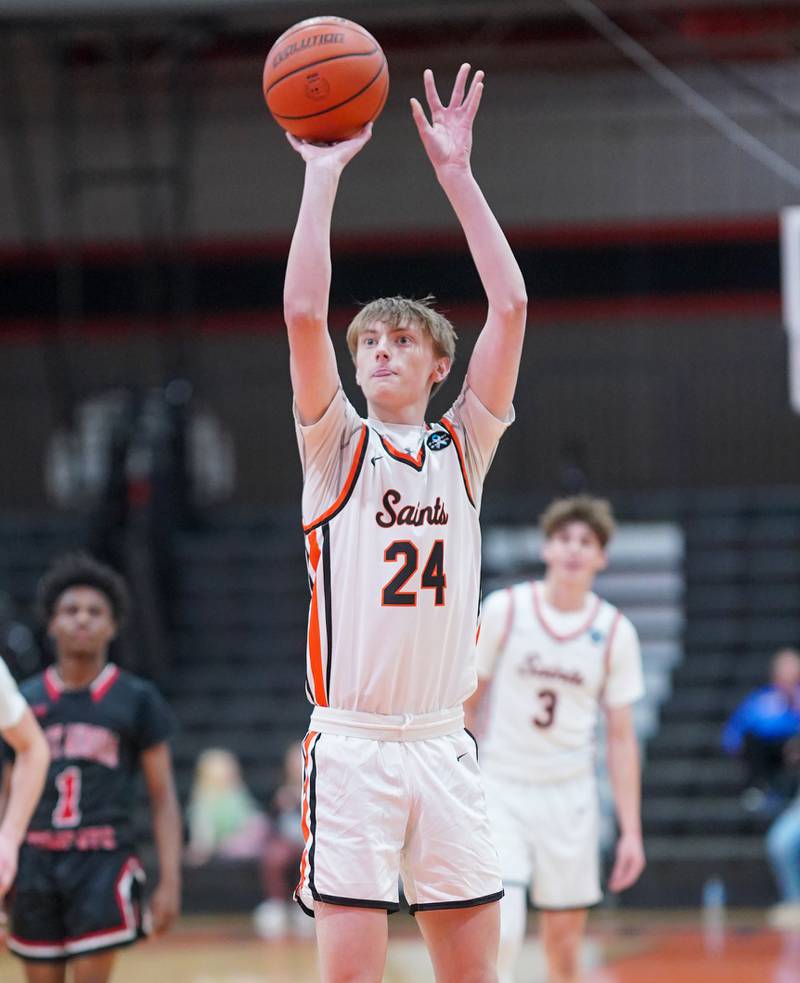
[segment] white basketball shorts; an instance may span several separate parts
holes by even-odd
[[[599,828],[597,792],[594,777],[590,775],[553,783],[537,784],[515,784],[484,774],[488,813],[493,835],[499,852],[503,883],[530,885],[533,903],[539,908],[553,910],[584,908],[596,904],[602,897],[599,875]]]
[[[395,911],[399,909],[399,877],[412,912],[475,906],[499,900],[503,895],[498,858],[489,829],[484,795],[474,740],[465,730],[421,740],[382,740],[310,731],[303,742],[304,760],[302,824],[305,843],[295,900],[312,916],[314,901]]]

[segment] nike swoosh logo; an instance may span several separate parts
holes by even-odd
[[[469,752],[465,752],[463,753],[457,757],[457,761],[460,761],[461,759],[469,754]]]
[[[374,467],[376,461],[379,460],[383,459],[383,455],[378,455],[371,458],[371,463]]]

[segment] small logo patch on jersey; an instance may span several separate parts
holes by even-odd
[[[445,449],[452,441],[450,434],[444,431],[435,431],[427,437],[426,442],[427,447],[432,451],[439,451]]]
[[[375,462],[383,459],[383,455],[376,455],[370,458],[370,462],[374,468]]]
[[[603,642],[605,637],[603,632],[596,628],[594,628],[589,631],[590,638],[594,643],[599,644]]]

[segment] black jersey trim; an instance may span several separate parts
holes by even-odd
[[[311,764],[311,772],[309,780],[309,830],[311,834],[311,845],[308,859],[309,863],[308,882],[312,897],[317,898],[317,894],[314,882],[314,867],[316,843],[316,782],[317,774],[316,751],[321,736],[319,733],[314,740],[310,749],[309,756]]]
[[[309,908],[302,900],[300,896],[296,893],[294,898],[297,903],[300,907],[303,912],[309,917],[314,918],[314,913],[313,909]]]
[[[504,891],[500,890],[499,892],[481,897],[462,901],[452,901],[432,903],[414,904],[410,906],[410,913],[414,916],[417,912],[469,908],[491,903],[498,901],[504,896]]]
[[[479,747],[477,739],[475,736],[468,728],[464,727],[464,731],[470,738],[473,742],[475,746],[475,750],[476,760],[480,759],[479,758]]]
[[[331,671],[333,651],[332,646],[332,624],[331,575],[330,540],[330,527],[327,522],[322,528],[323,541],[322,546],[323,579],[324,593],[325,619],[327,656],[325,674],[326,672],[326,698],[328,703],[330,702],[331,684]]]

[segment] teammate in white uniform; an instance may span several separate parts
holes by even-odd
[[[15,753],[15,763],[10,772],[10,780],[2,795],[3,805],[0,809],[3,818],[0,824],[0,902],[15,879],[19,848],[43,788],[49,763],[49,752],[46,740],[31,710],[20,693],[4,661],[0,658],[0,735]]]
[[[490,837],[474,742],[463,728],[463,702],[476,686],[474,655],[479,603],[480,534],[478,520],[483,480],[499,438],[510,421],[525,322],[525,287],[518,265],[470,170],[472,125],[482,92],[482,72],[476,73],[468,90],[469,65],[461,66],[448,107],[442,106],[430,71],[424,80],[432,124],[415,99],[411,109],[425,150],[461,224],[488,299],[488,318],[474,348],[461,396],[439,422],[424,423],[429,397],[451,370],[455,336],[451,324],[424,302],[392,298],[369,303],[349,326],[348,342],[369,415],[362,420],[342,393],[327,321],[330,274],[330,220],[341,170],[369,139],[370,127],[348,141],[325,147],[289,140],[307,163],[304,191],[287,267],[285,297],[297,431],[304,474],[303,519],[312,596],[308,628],[307,693],[315,707],[304,745],[303,859],[296,898],[315,919],[323,982],[382,980],[387,944],[387,912],[398,908],[398,875],[425,937],[439,983],[490,983],[495,980],[501,886],[497,854]]]
[[[541,517],[546,574],[543,582],[528,581],[488,595],[484,606],[478,650],[479,687],[468,706],[468,720],[482,732],[482,761],[491,825],[500,853],[505,895],[501,907],[500,982],[511,983],[525,929],[526,895],[531,880],[534,904],[541,910],[540,927],[551,983],[573,983],[579,979],[579,951],[588,907],[600,901],[597,796],[594,771],[595,734],[600,708],[605,711],[608,728],[608,762],[620,832],[609,889],[621,892],[635,882],[644,866],[639,808],[640,798],[639,755],[630,706],[644,693],[640,652],[636,628],[614,607],[591,591],[595,575],[606,566],[606,546],[613,532],[613,519],[608,502],[581,496],[554,501]]]

